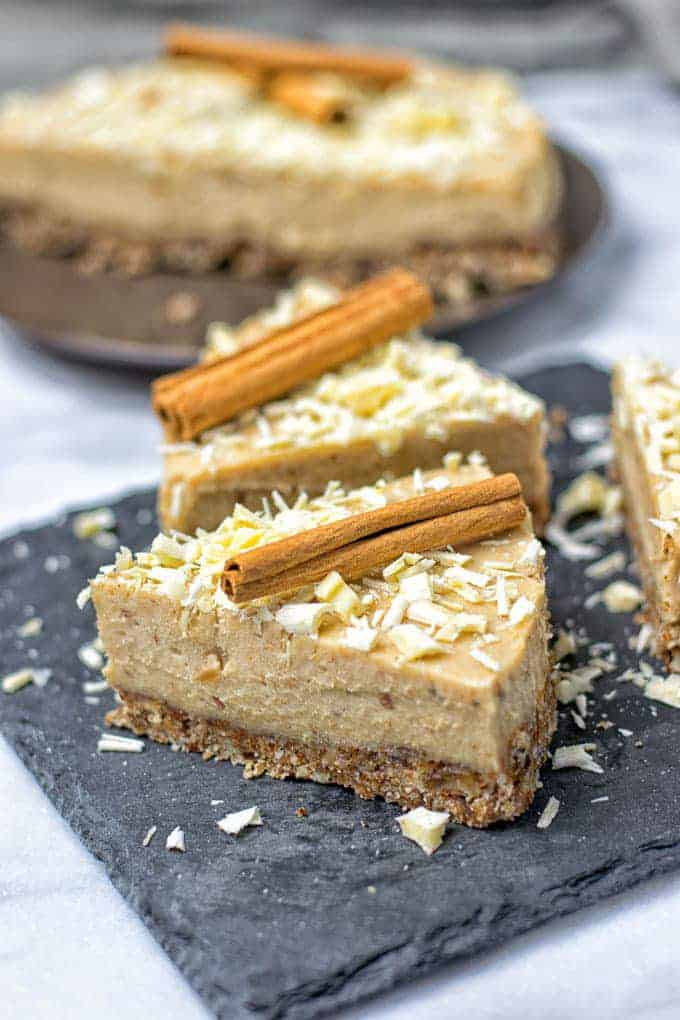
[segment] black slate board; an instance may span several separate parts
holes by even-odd
[[[485,949],[554,917],[579,909],[680,864],[680,801],[677,749],[680,738],[680,712],[648,701],[632,684],[615,684],[616,673],[599,681],[592,705],[595,719],[603,712],[644,742],[642,749],[613,729],[584,736],[564,712],[558,743],[596,739],[605,775],[544,770],[544,784],[531,811],[521,821],[482,832],[453,827],[436,855],[429,859],[397,833],[395,806],[364,802],[342,789],[300,782],[245,781],[239,768],[202,761],[149,743],[143,755],[98,755],[95,749],[110,692],[96,706],[85,704],[81,684],[94,676],[77,660],[77,647],[94,636],[93,611],[77,612],[75,593],[111,554],[74,538],[67,516],[63,520],[0,543],[0,675],[26,664],[34,647],[37,665],[52,667],[53,677],[44,689],[29,687],[11,697],[0,695],[0,728],[90,850],[106,864],[112,879],[210,1008],[220,1017],[316,1017],[360,1001],[457,958]],[[581,565],[566,562],[551,552],[549,574],[554,622],[586,622],[591,640],[612,640],[619,650],[621,670],[637,660],[627,649],[627,636],[636,629],[630,617],[583,609],[584,596],[597,585],[585,586]],[[527,388],[577,414],[608,410],[607,376],[589,366],[573,365],[520,379]],[[152,492],[130,495],[116,506],[121,541],[139,549],[151,539],[156,527],[139,521],[154,506]],[[214,825],[224,812],[257,803],[267,823],[233,841]],[[550,451],[558,490],[567,482],[581,448],[568,439]],[[22,642],[15,634],[29,604],[44,620],[44,635]],[[562,800],[561,812],[549,830],[536,830],[536,819],[551,793]],[[167,853],[164,836],[178,824],[186,831],[187,853]],[[71,564],[51,574],[43,568],[46,556],[68,556]],[[150,825],[158,824],[158,835],[147,850],[140,843]],[[29,544],[30,556],[19,560],[15,553],[17,538]],[[618,693],[612,702],[600,700],[614,686]],[[299,820],[294,811],[304,804],[309,817]],[[609,796],[607,803],[590,803],[597,796]],[[211,798],[226,802],[212,808]]]

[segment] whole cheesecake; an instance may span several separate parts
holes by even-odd
[[[35,254],[69,258],[84,275],[112,270],[133,276],[155,272],[199,273],[222,268],[241,278],[285,280],[311,270],[345,286],[396,260],[418,272],[433,287],[437,300],[464,301],[478,291],[502,291],[550,277],[555,265],[556,243],[553,227],[561,193],[560,169],[542,123],[503,74],[443,66],[419,60],[178,28],[168,32],[165,56],[152,62],[117,68],[92,68],[43,95],[13,94],[0,107],[0,204],[4,233],[18,246]]]

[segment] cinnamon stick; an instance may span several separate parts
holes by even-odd
[[[352,516],[249,551],[226,562],[222,578],[222,586],[229,597],[237,603],[296,589],[319,580],[332,570],[340,572],[346,581],[359,580],[372,570],[385,566],[406,551],[420,553],[450,545],[459,546],[489,538],[518,525],[527,513],[519,482],[515,474],[506,474],[469,484],[396,502],[381,508]]]
[[[295,72],[285,72],[274,76],[268,90],[268,98],[297,115],[318,124],[341,124],[347,121],[361,94],[360,90],[341,79],[335,78],[331,80],[317,75]]]
[[[281,396],[330,369],[359,356],[372,347],[421,324],[431,316],[433,307],[429,289],[407,270],[395,269],[348,291],[339,302],[271,333],[260,342],[236,354],[163,377],[152,385],[152,403],[164,426],[166,438],[171,441],[190,441],[205,430],[225,422],[241,412]]]
[[[324,44],[281,40],[229,30],[206,30],[192,25],[176,24],[168,27],[164,39],[166,52],[173,56],[201,58],[229,64],[238,68],[253,68],[265,74],[272,74],[288,71],[329,71],[385,86],[400,82],[411,75],[413,63],[405,58],[366,50],[335,48]]]

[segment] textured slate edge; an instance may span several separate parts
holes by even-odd
[[[629,888],[651,876],[671,870],[680,864],[680,832],[668,833],[639,846],[633,854],[613,855],[594,868],[575,875],[568,883],[543,890],[541,905],[507,899],[476,908],[454,926],[439,924],[421,934],[415,942],[409,937],[376,954],[328,975],[324,980],[303,984],[278,995],[275,1003],[251,1004],[261,1016],[319,1017],[337,1008],[358,1003],[402,981],[419,977],[453,960],[460,960],[537,926],[554,917],[563,916]],[[43,788],[93,853],[104,862],[115,885],[136,909],[194,987],[219,1016],[253,1016],[245,1004],[237,1006],[229,989],[222,988],[214,973],[206,973],[202,967],[202,955],[187,936],[186,927],[179,923],[174,926],[168,913],[155,911],[151,897],[126,876],[123,870],[106,859],[111,850],[110,834],[102,840],[98,819],[92,812],[77,775],[67,769],[43,768],[42,760],[55,761],[40,753],[44,741],[40,730],[26,715],[10,727],[3,726],[22,760],[34,773]],[[564,398],[576,413],[604,409],[591,403],[581,407],[576,396],[565,392]],[[525,386],[540,392],[545,390],[545,372],[521,380]],[[569,366],[569,371],[603,376],[587,366]],[[9,541],[33,534],[30,530],[14,536]],[[561,382],[567,378],[562,369]]]

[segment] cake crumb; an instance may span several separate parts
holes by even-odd
[[[28,668],[24,668],[2,677],[1,686],[4,693],[9,694],[16,693],[24,687],[33,682],[33,671]]]
[[[101,532],[110,530],[116,526],[116,518],[114,513],[109,507],[102,507],[97,509],[80,513],[74,517],[72,526],[74,535],[81,540],[93,538]]]
[[[78,658],[87,668],[95,671],[102,669],[104,662],[103,657],[100,651],[95,646],[95,642],[83,644],[78,650]]]
[[[555,662],[558,662],[567,656],[575,654],[577,649],[575,636],[573,632],[560,628],[558,632],[557,638],[552,648],[552,654]]]
[[[194,320],[200,311],[201,303],[197,295],[186,291],[178,291],[167,298],[163,306],[163,314],[166,321],[171,325],[185,325]]]
[[[613,448],[611,442],[605,440],[591,446],[575,460],[575,466],[577,470],[584,471],[608,465],[613,459]]]
[[[145,847],[149,846],[157,831],[157,826],[153,825],[147,832],[141,844]]]
[[[43,622],[42,618],[37,616],[31,618],[17,628],[17,634],[22,638],[38,636],[42,633],[43,627]]]
[[[560,800],[551,795],[537,822],[537,829],[547,829],[553,822],[560,808]]]
[[[634,640],[634,649],[638,656],[642,654],[649,648],[653,632],[651,626],[647,623],[643,623],[637,636]]]
[[[675,708],[680,708],[680,674],[672,674],[666,677],[660,676],[652,676],[647,682],[644,689],[644,693],[645,697],[662,703]]]
[[[63,569],[68,569],[71,562],[69,557],[63,553],[58,555],[50,555],[45,558],[43,565],[43,569],[50,574],[54,574]]]
[[[0,682],[0,686],[4,693],[9,694],[16,693],[29,684],[33,684],[38,687],[42,688],[46,685],[52,674],[52,670],[48,668],[40,669],[36,668],[26,667],[5,676]]]
[[[166,849],[182,852],[186,851],[184,831],[178,826],[166,837]]]
[[[251,826],[260,826],[264,824],[257,806],[252,807],[228,814],[223,818],[217,821],[217,826],[224,832],[230,835],[237,835],[245,828]]]
[[[620,551],[616,551],[589,565],[585,568],[584,572],[587,577],[597,579],[602,579],[625,569],[626,561],[624,554]]]
[[[600,666],[585,665],[566,672],[557,669],[553,675],[556,685],[557,700],[562,704],[568,704],[575,701],[580,694],[593,693],[592,681],[598,679],[603,672]]]
[[[633,611],[643,602],[643,594],[638,587],[625,580],[613,582],[602,591],[602,599],[607,609],[613,613],[628,613]]]
[[[145,747],[144,741],[140,739],[113,734],[106,733],[101,735],[98,741],[97,748],[97,752],[142,753]]]
[[[418,844],[428,856],[433,854],[442,843],[444,832],[450,817],[448,812],[436,812],[420,806],[398,817],[397,821],[400,827],[402,835]]]
[[[585,771],[601,774],[605,771],[591,756],[590,752],[596,750],[596,745],[591,743],[583,743],[585,744],[557,747],[553,753],[553,761],[552,766],[553,770],[568,768],[576,768]]]
[[[103,679],[102,680],[86,681],[82,683],[82,688],[85,694],[92,695],[101,693],[109,689],[108,682]]]
[[[587,444],[604,441],[609,431],[609,420],[608,415],[594,413],[571,418],[569,422],[569,431],[573,439],[582,444]]]

